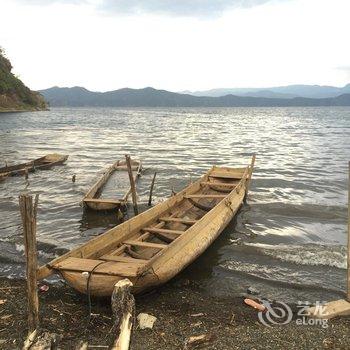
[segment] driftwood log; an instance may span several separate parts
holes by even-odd
[[[58,349],[59,342],[61,339],[63,337],[54,333],[45,332],[41,332],[41,334],[37,335],[33,342],[31,343],[29,347],[25,347],[22,349],[39,350],[54,350]]]
[[[23,348],[22,350],[26,350],[31,348],[31,347],[34,343],[36,339],[38,330],[36,328],[33,332],[29,333],[24,343]]]
[[[115,320],[114,324],[116,329],[119,327],[119,334],[118,339],[115,340],[111,348],[111,349],[116,350],[128,350],[130,342],[131,337],[131,333],[134,322],[135,316],[135,301],[134,297],[131,293],[132,282],[128,279],[124,279],[117,282],[114,289],[111,300],[111,304],[113,313]]]
[[[75,350],[87,350],[88,348],[88,342],[82,341],[81,340],[75,348]]]

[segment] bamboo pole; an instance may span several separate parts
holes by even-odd
[[[25,249],[26,261],[26,275],[28,299],[28,331],[31,333],[38,329],[39,323],[39,306],[37,286],[37,259],[36,236],[36,218],[38,199],[38,195],[36,195],[34,205],[33,202],[33,197],[29,195],[24,194],[19,196],[19,204],[21,213],[23,228]]]
[[[132,170],[130,155],[125,155],[127,168],[128,170],[130,185],[132,196],[133,205],[134,211],[135,216],[138,215],[138,211],[137,200],[136,190],[135,183],[133,175]]]
[[[347,301],[350,302],[350,163],[349,161],[348,168],[348,214],[348,231],[347,250]]]
[[[156,177],[157,173],[158,172],[155,172],[153,177],[150,189],[148,204],[148,206],[151,206],[152,202],[153,189],[154,187]]]

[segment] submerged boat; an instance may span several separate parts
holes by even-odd
[[[92,187],[86,194],[82,201],[84,205],[91,209],[96,210],[114,210],[126,204],[129,194],[130,196],[131,190],[127,169],[126,161],[119,160],[107,169],[96,183]],[[121,183],[128,184],[126,191],[118,198],[105,198],[101,196],[102,192],[108,181],[115,172],[120,172],[117,181]],[[135,160],[131,160],[131,166],[135,182],[138,178],[141,172],[142,166],[141,161]]]
[[[6,179],[9,175],[8,173],[4,173],[0,174],[0,182]]]
[[[54,273],[60,273],[67,282],[79,292],[97,296],[111,296],[115,283],[124,278],[129,278],[133,284],[133,293],[138,293],[162,284],[176,275],[207,249],[233,218],[239,209],[247,193],[254,165],[254,155],[250,166],[243,168],[213,167],[201,178],[170,198],[154,207],[111,229],[81,246],[55,259],[39,269],[38,274],[39,279],[45,278]]]
[[[0,168],[0,176],[6,176],[4,177],[10,176],[23,175],[29,172],[34,172],[35,170],[42,169],[40,170],[52,168],[52,166],[63,164],[67,159],[69,155],[51,154],[47,155],[29,162],[11,166],[7,166]]]

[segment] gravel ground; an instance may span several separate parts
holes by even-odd
[[[339,318],[328,321],[328,327],[299,325],[293,320],[287,325],[270,327],[264,326],[258,321],[257,312],[243,303],[243,297],[234,297],[230,299],[219,299],[206,296],[198,287],[192,285],[190,281],[176,280],[153,292],[136,298],[137,313],[143,312],[156,316],[157,320],[152,330],[134,330],[132,338],[131,349],[145,350],[162,349],[317,349],[350,349],[350,317]],[[58,349],[74,349],[80,341],[87,341],[91,349],[105,349],[114,338],[113,321],[109,300],[92,300],[92,311],[90,322],[86,296],[80,295],[66,285],[51,285],[47,292],[40,292],[40,315],[42,329],[59,335]],[[21,349],[27,333],[26,324],[26,298],[25,281],[0,279],[0,326],[0,349]],[[190,343],[190,337],[205,335],[204,340],[194,343]]]

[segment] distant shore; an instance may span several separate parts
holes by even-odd
[[[327,329],[320,326],[299,326],[293,321],[285,326],[266,327],[258,321],[257,312],[244,304],[242,297],[236,297],[220,299],[206,296],[200,289],[191,282],[180,277],[151,293],[136,297],[136,314],[143,312],[156,316],[157,320],[152,330],[134,330],[130,349],[138,350],[173,349],[184,349],[190,337],[206,334],[207,341],[197,346],[190,346],[186,348],[196,348],[228,350],[237,349],[347,349],[350,342],[350,317],[330,320]],[[92,300],[92,313],[88,324],[88,305],[86,296],[77,293],[67,285],[50,285],[49,291],[40,293],[40,312],[42,328],[59,336],[59,349],[73,349],[81,341],[88,341],[89,345],[107,346],[115,336],[112,332],[113,320],[109,300]],[[4,301],[0,310],[0,348],[5,349],[20,349],[27,334],[26,323],[27,314],[25,281],[0,278],[0,300]]]
[[[335,97],[325,98],[306,98],[302,97],[286,98],[277,98],[238,96],[230,94],[223,96],[196,96],[151,88],[135,89],[126,88],[113,91],[103,92],[93,92],[81,87],[65,88],[54,87],[39,91],[51,107],[121,107],[125,108],[140,107],[201,107],[199,108],[212,107],[220,108],[225,107],[323,107],[350,106],[350,93],[345,93]]]
[[[26,108],[20,109],[16,108],[10,109],[1,108],[0,106],[0,113],[10,113],[27,112],[43,111],[47,111],[49,110],[48,108],[44,109],[32,108]]]

